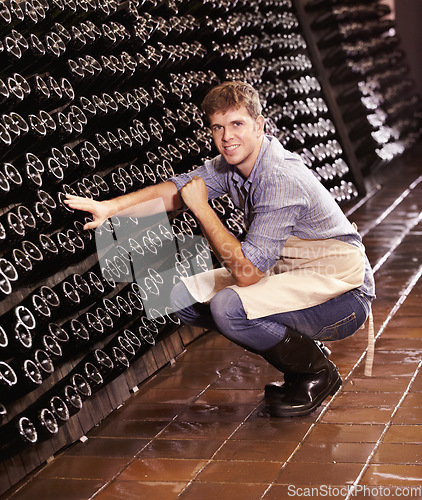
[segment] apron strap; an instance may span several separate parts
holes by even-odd
[[[372,307],[370,306],[368,318],[368,344],[365,365],[365,370],[364,372],[365,376],[371,377],[372,373],[374,357],[375,346],[374,325],[372,310]]]

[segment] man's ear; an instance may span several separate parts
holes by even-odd
[[[262,135],[264,131],[265,119],[262,115],[259,115],[256,120],[257,130],[258,136]]]

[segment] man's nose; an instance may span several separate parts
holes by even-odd
[[[231,137],[232,136],[230,128],[224,128],[223,131],[222,140],[224,141],[228,141]]]

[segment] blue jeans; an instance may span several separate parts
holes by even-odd
[[[179,282],[173,289],[171,293],[171,299],[174,312],[184,323],[212,330],[216,330],[232,341],[258,353],[272,347],[282,340],[286,326],[315,340],[341,340],[355,333],[366,320],[369,313],[370,300],[357,290],[352,290],[322,304],[308,308],[289,312],[271,315],[251,320],[247,319],[241,300],[235,291],[229,288],[223,289],[214,296],[209,304],[196,303],[183,283]]]

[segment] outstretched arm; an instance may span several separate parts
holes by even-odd
[[[208,193],[206,185],[202,178],[195,177],[181,189],[181,195],[185,203],[192,211],[198,220],[204,234],[217,257],[222,264],[230,271],[238,286],[247,286],[258,282],[265,274],[252,264],[244,255],[239,240],[227,230],[212,208],[208,203]]]
[[[129,193],[109,200],[99,201],[72,195],[67,195],[65,202],[71,209],[82,210],[92,214],[93,220],[85,225],[83,229],[92,229],[101,225],[106,219],[115,215],[141,217],[155,214],[160,212],[164,203],[165,210],[168,212],[181,208],[182,204],[180,196],[174,183],[170,181],[149,186],[132,193]]]

